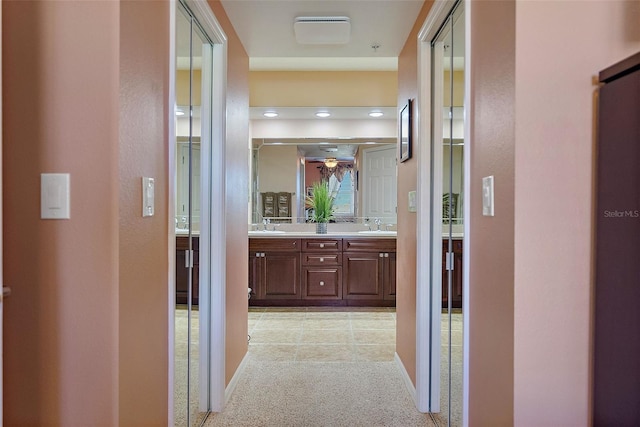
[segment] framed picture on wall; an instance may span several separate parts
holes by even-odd
[[[399,123],[399,139],[400,161],[403,162],[411,158],[412,149],[411,124],[411,101],[410,98],[400,112]]]

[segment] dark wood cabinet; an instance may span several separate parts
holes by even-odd
[[[188,292],[189,274],[192,274],[192,305],[198,305],[199,301],[199,236],[193,236],[192,246],[194,253],[193,271],[186,267],[186,252],[189,248],[189,241],[188,236],[176,236],[176,304],[188,304]]]
[[[252,290],[251,297],[254,301],[259,300],[299,300],[301,296],[300,275],[300,239],[250,239],[249,251],[249,286]]]
[[[318,237],[301,239],[279,238],[260,238],[249,238],[249,286],[251,290],[250,305],[384,305],[389,306],[395,304],[396,283],[396,239]]]
[[[396,280],[396,239],[344,239],[343,265],[344,274],[343,283],[343,295],[344,299],[385,300],[395,300]]]
[[[451,287],[452,291],[451,300],[452,308],[462,308],[462,287],[463,281],[462,276],[463,270],[463,266],[462,262],[463,258],[463,251],[462,253],[463,244],[463,240],[452,240],[453,262],[453,269],[451,272]],[[446,255],[449,250],[449,244],[448,239],[443,239],[442,244],[442,307],[447,308],[449,303],[448,286],[448,272],[446,268]]]
[[[342,290],[342,239],[302,239],[302,279],[303,293],[302,298],[306,300],[341,300],[343,295]]]

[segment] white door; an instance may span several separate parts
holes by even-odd
[[[362,217],[369,218],[372,222],[375,218],[379,218],[385,223],[397,223],[397,183],[396,160],[397,150],[395,146],[380,148],[373,148],[363,151],[362,184]]]

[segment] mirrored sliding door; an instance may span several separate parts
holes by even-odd
[[[203,246],[206,242],[201,234],[203,217],[201,209],[203,182],[202,170],[206,170],[209,159],[200,153],[208,153],[207,145],[211,139],[206,133],[210,127],[206,124],[211,96],[207,92],[212,86],[202,79],[211,72],[211,43],[189,9],[183,3],[178,3],[176,18],[176,103],[175,107],[176,121],[176,207],[176,287],[175,332],[174,417],[175,426],[200,426],[207,416],[209,406],[208,363],[209,334],[207,326],[210,322],[210,311],[206,302],[209,281],[201,273],[200,262]]]
[[[462,426],[463,370],[463,308],[462,299],[463,295],[462,252],[464,236],[463,230],[464,174],[465,137],[464,132],[464,83],[465,63],[463,2],[458,2],[432,42],[433,145],[432,153],[434,224],[434,255],[432,282],[437,289],[432,295],[440,295],[442,303],[440,317],[440,344],[433,340],[432,354],[439,356],[439,367],[432,372],[439,377],[433,383],[439,386],[439,402],[432,402],[434,416],[440,425]]]

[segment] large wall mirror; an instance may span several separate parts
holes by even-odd
[[[379,219],[386,224],[396,224],[396,169],[397,143],[396,138],[370,138],[342,137],[338,138],[253,138],[252,143],[252,172],[251,223],[259,225],[267,220],[271,223],[303,223],[310,222],[308,209],[305,205],[305,197],[314,182],[326,181],[334,198],[335,222],[356,222]]]

